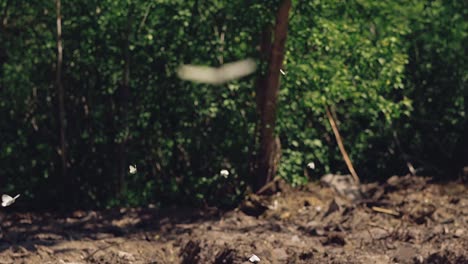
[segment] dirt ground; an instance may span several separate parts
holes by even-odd
[[[250,263],[249,258],[254,254],[260,259],[260,263],[468,263],[468,194],[466,186],[458,183],[436,184],[423,177],[406,176],[390,178],[385,184],[364,184],[352,196],[333,185],[326,185],[313,183],[295,190],[278,182],[281,192],[270,196],[251,195],[238,209],[223,213],[215,209],[196,210],[177,208],[162,210],[147,208],[104,211],[77,211],[65,216],[53,214],[19,213],[9,210],[2,210],[0,216],[2,231],[0,243],[0,263],[187,263]]]

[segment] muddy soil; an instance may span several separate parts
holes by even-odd
[[[359,199],[351,199],[338,190],[312,183],[296,190],[280,183],[280,192],[270,196],[251,195],[238,209],[223,213],[215,209],[194,210],[186,208],[176,208],[163,210],[147,208],[100,211],[76,211],[67,215],[48,213],[15,213],[13,208],[1,211],[0,216],[2,230],[0,244],[0,263],[204,263],[250,263],[249,258],[254,254],[260,259],[260,263],[468,263],[468,197],[467,186],[458,183],[444,184],[431,183],[426,177],[403,176],[390,178],[386,183],[362,185],[359,190]]]

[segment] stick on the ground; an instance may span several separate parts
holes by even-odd
[[[101,251],[107,250],[108,249],[114,246],[116,246],[123,243],[124,242],[112,242],[112,243],[108,245],[97,249],[93,252],[89,254],[88,255],[88,256],[83,259],[86,261],[87,261],[97,253]]]
[[[264,192],[274,186],[272,185],[275,184],[279,179],[280,181],[280,177],[276,177],[268,183],[266,184],[256,192],[256,194],[260,194]]]
[[[342,155],[349,170],[353,178],[358,185],[360,181],[358,176],[347,153],[344,147],[338,128],[334,119],[327,105],[325,108],[328,119],[333,131],[340,150]]]
[[[393,210],[383,208],[374,206],[372,208],[373,212],[374,211],[382,213],[392,215],[397,216],[401,215],[399,213]]]

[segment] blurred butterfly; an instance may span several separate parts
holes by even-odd
[[[310,162],[307,164],[307,168],[311,169],[311,170],[315,169],[315,163],[314,162]]]
[[[131,174],[135,174],[137,172],[137,168],[136,165],[130,165],[129,168],[129,173]]]
[[[225,169],[224,169],[220,171],[220,175],[224,177],[225,178],[227,178],[229,175],[229,171]]]
[[[19,194],[14,197],[12,197],[6,194],[3,194],[2,197],[2,206],[5,207],[6,207],[14,203],[16,199],[21,195]]]
[[[218,85],[237,79],[241,78],[248,75],[252,73],[256,70],[257,65],[253,59],[246,59],[238,61],[224,64],[218,68],[196,65],[183,65],[178,68],[177,73],[180,79],[201,83],[212,84]]]
[[[257,256],[253,254],[249,259],[250,262],[255,263],[259,262],[260,260],[261,259]]]

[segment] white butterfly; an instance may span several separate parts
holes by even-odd
[[[201,83],[212,84],[222,84],[226,82],[241,78],[248,75],[252,73],[256,70],[256,62],[252,59],[247,59],[238,61],[235,62],[227,63],[218,68],[208,67],[209,66],[189,65],[183,65],[178,68],[177,73],[179,77],[184,80],[192,81]]]
[[[224,169],[220,171],[220,175],[224,177],[225,178],[227,178],[229,174],[229,171],[225,169]]]
[[[131,174],[135,174],[137,172],[137,168],[136,165],[130,165],[129,168],[129,173]]]
[[[255,263],[259,262],[260,260],[261,259],[257,256],[253,254],[249,259],[250,262]]]
[[[16,199],[21,195],[19,194],[14,197],[12,197],[6,194],[3,194],[2,197],[2,206],[5,207],[6,207],[14,203]]]
[[[315,169],[315,163],[314,162],[310,162],[307,164],[307,168],[311,169],[311,170]]]

